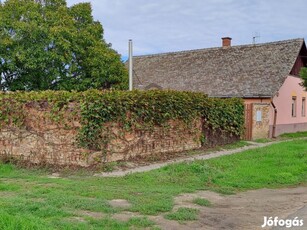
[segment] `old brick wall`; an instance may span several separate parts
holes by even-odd
[[[150,154],[178,152],[186,150],[196,149],[201,147],[200,139],[201,135],[201,119],[197,120],[188,128],[182,121],[170,121],[167,128],[159,127],[154,127],[154,129],[146,131],[142,130],[125,131],[116,124],[107,124],[111,134],[111,138],[109,143],[103,151],[93,151],[79,147],[76,141],[80,124],[77,120],[71,120],[67,119],[58,123],[52,121],[46,114],[49,111],[40,110],[31,107],[26,109],[27,115],[24,128],[8,127],[2,127],[0,131],[0,156],[7,158],[11,158],[23,160],[33,163],[43,163],[59,165],[67,165],[88,166],[105,161],[109,162],[134,158],[138,156],[145,156]]]
[[[253,107],[252,130],[252,138],[253,140],[263,138],[267,138],[269,137],[270,123],[270,104],[268,103],[253,103]]]

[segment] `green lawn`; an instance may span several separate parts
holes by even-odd
[[[307,137],[307,132],[297,132],[295,133],[286,133],[279,136],[282,138],[298,138]]]
[[[307,138],[307,132],[297,132],[295,133],[285,133],[279,136],[275,139],[267,138],[263,138],[254,140],[254,142],[259,143],[265,143],[277,141],[287,140],[299,138]]]
[[[180,193],[186,193],[204,189],[227,193],[267,187],[274,188],[307,184],[307,140],[295,140],[293,141],[276,144],[263,148],[246,151],[239,154],[203,161],[171,165],[154,171],[130,175],[120,178],[98,178],[90,176],[80,176],[76,174],[62,179],[50,179],[46,171],[18,169],[14,166],[0,164],[0,229],[16,230],[47,229],[108,229],[155,228],[153,223],[145,218],[134,218],[126,222],[115,221],[109,215],[123,210],[113,208],[108,204],[108,200],[117,199],[127,199],[132,205],[129,211],[138,212],[146,216],[163,213],[170,218],[180,218],[186,210],[169,215],[165,212],[171,212],[173,207],[173,198]],[[89,211],[103,213],[106,217],[99,219],[94,219],[87,216],[82,216],[82,211]],[[87,221],[77,221],[80,216]]]

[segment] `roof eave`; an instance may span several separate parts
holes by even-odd
[[[211,95],[207,97],[216,98],[240,98],[249,99],[249,98],[253,99],[255,98],[268,99],[272,98],[272,95],[219,95],[213,96],[215,95]]]

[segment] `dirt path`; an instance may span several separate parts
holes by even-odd
[[[225,196],[209,191],[201,191],[191,194],[183,194],[175,198],[175,202],[174,211],[181,207],[195,208],[199,210],[198,221],[188,221],[181,223],[171,220],[164,219],[165,214],[156,216],[148,216],[148,218],[156,223],[158,227],[164,230],[194,230],[198,229],[219,230],[238,230],[273,229],[271,228],[260,228],[264,221],[264,216],[271,217],[278,217],[281,219],[293,219],[297,217],[304,220],[305,226],[293,229],[307,229],[307,187],[300,187],[296,188],[289,188],[273,190],[274,189],[263,189],[239,193],[235,195],[229,195]],[[114,219],[125,221],[129,220],[129,218],[139,216],[137,213],[123,212],[113,216]],[[202,198],[207,199],[212,203],[212,207],[205,207],[194,204],[192,200],[196,198]],[[275,229],[285,229],[287,228],[272,228]]]
[[[256,148],[260,148],[283,142],[296,140],[303,139],[307,139],[307,138],[298,138],[296,139],[287,140],[281,141],[277,141],[266,143],[247,142],[250,144],[250,145],[235,149],[231,150],[214,151],[211,153],[207,153],[196,155],[189,157],[184,157],[177,159],[168,160],[162,163],[155,163],[144,166],[138,166],[125,170],[120,170],[109,172],[98,173],[93,176],[104,177],[121,177],[130,174],[140,172],[145,172],[161,168],[170,164],[176,163],[189,162],[197,160],[205,160],[219,157],[223,156],[230,155],[242,152],[246,150],[254,149]]]
[[[223,229],[227,230],[234,229],[264,229],[260,227],[264,222],[264,216],[271,217],[277,217],[284,219],[291,217],[290,219],[295,219],[290,216],[293,214],[298,214],[299,219],[306,217],[307,197],[307,187],[300,187],[298,188],[290,188],[274,190],[270,189],[263,189],[245,192],[229,196],[223,196],[210,192],[199,192],[195,194],[190,194],[182,195],[176,198],[176,208],[184,206],[197,208],[197,204],[190,206],[191,198],[197,196],[208,199],[213,203],[213,207],[198,207],[200,211],[199,220],[193,223],[187,223],[180,229]],[[172,229],[168,226],[163,226],[162,229]],[[297,229],[307,229],[307,222],[305,228],[294,228]],[[173,229],[178,229],[177,227]]]

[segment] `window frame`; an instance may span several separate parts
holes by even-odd
[[[297,97],[296,96],[292,96],[291,111],[292,118],[293,117],[297,117]]]
[[[306,97],[302,97],[302,105],[301,110],[302,108],[301,115],[302,117],[306,117]]]

